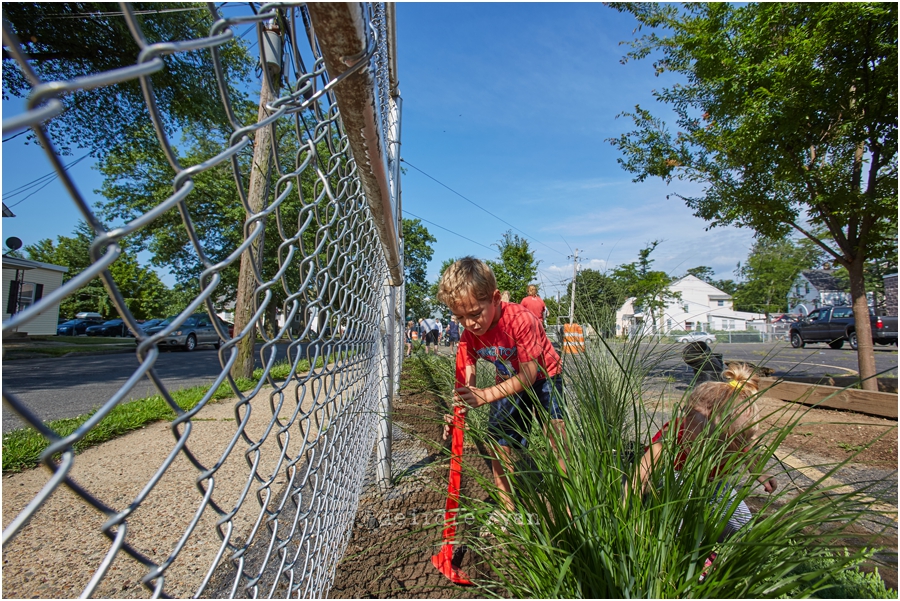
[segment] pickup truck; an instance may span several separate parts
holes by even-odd
[[[858,347],[854,315],[851,307],[826,307],[816,309],[803,319],[791,324],[789,333],[791,344],[794,348],[803,348],[807,343],[824,342],[834,349],[840,349],[846,340],[855,351]],[[873,340],[876,344],[882,345],[897,344],[898,338],[898,325],[896,316],[876,316],[870,307],[870,317]]]

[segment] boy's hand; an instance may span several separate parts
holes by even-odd
[[[454,397],[454,406],[460,407],[463,414],[468,409],[473,409],[485,404],[483,397],[483,390],[475,387],[456,387]]]
[[[447,440],[450,436],[450,430],[452,426],[455,417],[451,414],[445,414],[443,417],[444,422],[442,434],[442,440]]]
[[[763,474],[758,477],[758,481],[763,484],[763,488],[767,493],[771,493],[775,491],[777,487],[777,482],[773,477],[768,474]]]

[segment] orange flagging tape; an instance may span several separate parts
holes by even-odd
[[[461,478],[461,461],[463,450],[465,419],[459,408],[455,406],[452,428],[451,458],[447,500],[445,510],[445,523],[440,551],[431,558],[432,564],[445,576],[456,584],[471,585],[473,584],[458,567],[454,567],[452,561],[456,535],[456,518],[459,501]],[[466,351],[461,342],[457,355],[456,368],[456,386],[465,386],[465,368],[463,360]]]

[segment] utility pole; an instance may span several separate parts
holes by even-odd
[[[578,255],[579,249],[575,248],[573,256],[569,258],[574,258],[573,267],[573,276],[570,307],[569,320],[570,324],[574,323],[575,294],[578,266]]]
[[[278,97],[280,86],[282,47],[282,37],[280,27],[273,19],[263,25],[263,41],[260,45],[260,60],[264,70],[258,112],[258,123],[270,115],[266,106]],[[263,237],[259,236],[241,256],[241,260],[234,315],[234,332],[241,332],[252,319],[255,306],[256,281],[254,259],[258,260],[258,269],[262,272]],[[273,123],[256,131],[248,195],[248,203],[253,214],[262,211],[266,200],[274,131],[277,124]],[[254,351],[256,332],[255,328],[237,344],[238,355],[231,371],[232,377],[252,378],[254,367]],[[264,227],[263,221],[254,227]]]

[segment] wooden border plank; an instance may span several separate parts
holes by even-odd
[[[898,397],[897,393],[874,392],[855,389],[843,389],[838,387],[783,381],[773,378],[760,378],[760,386],[763,396],[824,408],[846,410],[894,419],[898,419]]]

